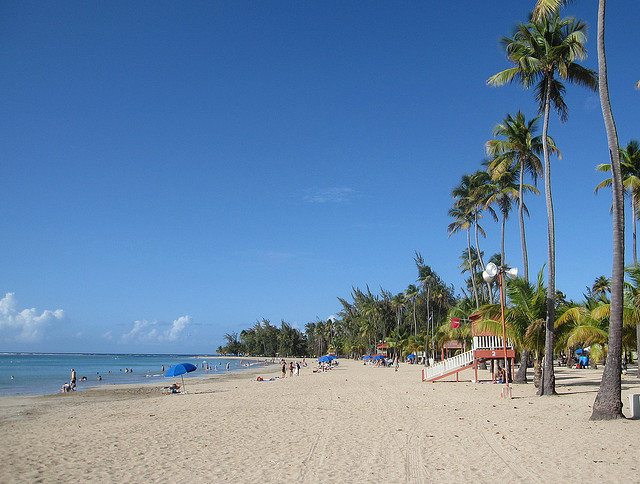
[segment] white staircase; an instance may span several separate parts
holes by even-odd
[[[470,365],[473,363],[474,354],[473,349],[464,353],[459,354],[455,356],[439,362],[423,369],[423,381],[428,381],[445,375]]]

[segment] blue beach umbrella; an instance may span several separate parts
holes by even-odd
[[[330,359],[330,361],[334,361],[332,360],[337,359],[339,358],[335,355],[327,355]]]
[[[386,357],[386,355],[382,354],[378,354],[372,358],[375,360],[379,360],[387,358]]]
[[[172,377],[181,376],[182,382],[182,387],[184,391],[185,389],[183,375],[189,372],[192,372],[196,370],[196,368],[193,364],[189,363],[183,363],[172,366],[165,374],[165,377]]]
[[[363,360],[367,360],[373,358],[369,355],[366,355],[362,357]]]
[[[407,356],[407,359],[415,359],[416,356],[413,354],[411,354]]]
[[[327,362],[331,361],[331,359],[330,357],[325,355],[325,356],[320,357],[318,360],[320,362]]]

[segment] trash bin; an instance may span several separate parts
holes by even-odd
[[[640,419],[640,394],[630,394],[629,397],[629,403],[631,414],[632,415],[628,418],[636,419]]]

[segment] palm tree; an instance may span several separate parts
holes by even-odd
[[[620,149],[621,165],[624,191],[630,194],[630,198],[631,210],[633,215],[632,236],[633,264],[638,264],[637,253],[637,232],[636,221],[639,215],[638,210],[640,203],[640,143],[636,140],[631,140],[628,144],[626,148]],[[612,186],[612,178],[604,179],[596,188],[595,192],[602,188]],[[611,164],[607,163],[603,163],[596,166],[597,171],[611,172]]]
[[[535,84],[536,98],[539,104],[539,110],[544,116],[542,136],[544,163],[544,182],[548,221],[548,269],[546,331],[545,339],[546,357],[544,362],[543,379],[540,395],[555,395],[555,379],[553,367],[555,303],[555,225],[551,187],[548,134],[550,108],[552,104],[563,122],[567,119],[568,109],[563,98],[565,90],[562,80],[586,86],[595,90],[597,85],[597,78],[595,72],[581,66],[575,61],[584,59],[586,55],[586,24],[572,18],[560,19],[557,9],[552,15],[524,24],[519,24],[512,38],[503,39],[509,60],[513,62],[514,66],[496,74],[487,80],[490,85],[499,86],[516,81],[528,89]]]
[[[461,274],[469,273],[471,275],[466,280],[467,288],[473,290],[473,282],[479,285],[482,281],[481,276],[478,272],[478,267],[480,264],[480,256],[474,247],[469,248],[471,249],[464,249],[459,257],[461,261],[458,267],[461,271]],[[479,301],[483,304],[489,301],[490,295],[488,294],[478,294]]]
[[[453,197],[456,198],[454,205],[471,212],[473,219],[476,249],[479,259],[478,259],[481,269],[485,270],[485,265],[482,258],[482,252],[479,246],[479,234],[485,237],[486,235],[484,230],[479,223],[479,219],[483,210],[487,208],[490,213],[495,216],[493,208],[486,206],[486,199],[491,178],[486,171],[479,170],[474,174],[462,176],[461,183],[452,190]],[[487,292],[491,295],[489,283],[487,283]]]
[[[618,367],[621,361],[622,351],[623,315],[624,296],[623,292],[624,276],[624,197],[617,131],[611,107],[609,95],[605,49],[605,22],[606,0],[599,0],[597,45],[598,46],[599,86],[600,98],[611,160],[613,203],[613,258],[611,304],[611,314],[609,324],[609,334],[607,358],[598,393],[594,402],[592,414],[590,419],[595,420],[622,418],[621,381],[621,373]]]
[[[375,322],[369,317],[363,317],[361,320],[361,324],[360,329],[362,337],[368,339],[368,344],[367,346],[369,352],[373,346],[372,346],[371,342],[371,338],[373,334],[375,340],[376,329]]]
[[[610,292],[610,287],[611,283],[609,279],[605,276],[598,276],[595,280],[592,286],[591,291],[594,296],[606,295],[607,292]]]
[[[400,328],[403,315],[406,303],[406,295],[403,293],[399,293],[391,298],[391,305],[395,312],[396,316],[397,323],[397,327],[395,335],[395,348],[396,356],[398,356],[398,339],[400,335]]]
[[[502,123],[497,124],[493,130],[493,135],[502,137],[505,139],[491,139],[486,144],[487,154],[494,157],[488,168],[493,178],[499,178],[504,171],[515,165],[519,171],[518,207],[523,265],[523,278],[528,281],[528,257],[526,243],[524,217],[524,175],[528,172],[536,185],[537,177],[543,173],[542,164],[538,156],[542,151],[543,144],[541,136],[534,136],[539,116],[527,122],[522,112],[518,111],[514,119],[509,113]],[[549,139],[549,147],[552,151],[557,151],[554,141]]]
[[[543,174],[542,163],[538,155],[542,153],[543,145],[541,135],[534,136],[540,116],[528,121],[519,110],[514,118],[511,114],[493,128],[493,135],[504,139],[497,138],[488,141],[486,145],[487,154],[495,157],[489,166],[492,177],[498,177],[508,169],[517,166],[519,175],[518,194],[518,210],[523,267],[523,279],[528,282],[528,256],[526,242],[524,215],[525,210],[524,197],[524,174],[528,173],[536,186],[538,176]],[[514,379],[515,383],[526,383],[527,379],[526,374],[530,356],[528,348],[523,348],[521,355],[521,365]],[[553,152],[557,152],[560,159],[560,153],[552,139],[548,136],[549,149]]]
[[[448,214],[455,219],[448,227],[449,237],[460,230],[467,230],[467,244],[468,264],[471,271],[473,266],[471,259],[470,229],[472,224],[472,217],[468,210],[465,210],[459,207],[454,207],[449,210]],[[471,276],[473,293],[477,307],[479,307],[479,300],[473,270]]]
[[[633,215],[633,243],[633,261],[634,265],[638,265],[638,257],[636,233],[636,221],[638,218],[638,207],[640,204],[640,146],[637,140],[631,140],[626,148],[622,148],[620,151],[622,175],[622,182],[625,190],[631,194],[631,212]],[[636,326],[636,350],[638,355],[640,355],[640,320]],[[611,171],[611,166],[608,162],[598,165],[597,169],[601,171]],[[596,187],[596,191],[605,186],[611,186],[611,177],[602,182]],[[637,377],[640,378],[640,370]]]
[[[622,418],[621,379],[617,366],[622,356],[622,341],[624,294],[623,295],[624,275],[624,203],[622,167],[620,163],[618,137],[609,96],[606,55],[605,50],[605,26],[606,0],[598,0],[597,41],[598,63],[598,87],[611,161],[612,173],[613,249],[613,260],[611,302],[611,315],[609,337],[609,351],[599,390],[594,403],[590,420],[600,420]],[[565,4],[570,0],[538,0],[533,15],[538,18],[554,14],[556,15],[560,6]],[[640,340],[640,329],[637,328],[637,335]],[[640,81],[635,87],[640,87]]]
[[[413,308],[414,331],[414,335],[417,335],[417,316],[416,311],[417,307],[416,300],[419,293],[419,289],[413,284],[410,284],[405,291],[406,297],[408,301],[411,301]]]
[[[515,182],[518,171],[517,167],[511,166],[509,167],[503,167],[503,169],[495,172],[494,182],[487,186],[487,194],[485,200],[485,206],[496,205],[501,215],[501,265],[505,264],[505,256],[504,245],[505,241],[506,221],[512,208],[512,200],[518,199],[521,194]],[[527,184],[521,184],[520,190],[524,190],[538,194],[537,188]],[[528,212],[525,205],[522,204],[524,211]]]
[[[540,269],[535,286],[524,279],[517,279],[508,283],[507,291],[512,307],[508,312],[507,319],[516,331],[514,341],[521,351],[521,365],[514,378],[514,383],[527,383],[527,370],[530,354],[536,351],[535,345],[528,345],[525,338],[529,327],[541,324],[546,318],[546,289],[543,282],[543,270]],[[537,364],[538,370],[541,362],[538,357]]]
[[[572,355],[573,349],[596,344],[605,344],[607,339],[607,334],[606,327],[601,317],[602,312],[598,306],[590,310],[585,306],[579,305],[568,308],[556,321],[556,328],[558,335],[557,342],[557,346],[562,348],[568,355]]]
[[[437,333],[435,338],[435,342],[441,349],[448,341],[455,341],[461,343],[463,347],[462,352],[467,351],[472,345],[473,336],[471,323],[467,320],[461,322],[459,328],[452,328],[449,319],[438,327]]]
[[[377,340],[378,332],[378,318],[380,310],[378,303],[378,297],[373,295],[367,285],[367,293],[357,288],[353,288],[352,295],[353,300],[358,312],[359,329],[363,338],[367,338],[369,348],[372,348],[372,336],[374,341]]]
[[[627,285],[628,298],[631,303],[631,305],[634,309],[632,317],[632,321],[635,322],[636,344],[638,368],[637,377],[640,378],[640,267],[638,264],[634,264],[634,266],[627,268],[626,271],[629,275],[632,283]],[[623,328],[624,326],[624,320],[623,322]]]

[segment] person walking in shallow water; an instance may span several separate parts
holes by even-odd
[[[75,369],[71,369],[71,375],[70,384],[71,390],[76,390],[76,381],[77,377]]]

